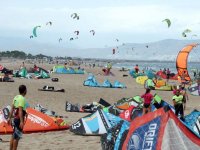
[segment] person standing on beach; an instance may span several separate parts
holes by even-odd
[[[134,68],[135,72],[138,73],[139,73],[139,67],[137,63],[136,66]]]
[[[143,108],[143,115],[149,112],[151,112],[151,103],[153,99],[153,95],[149,92],[152,91],[150,89],[146,89],[146,90],[145,94],[144,94],[140,97],[144,99]]]
[[[169,68],[166,70],[167,82],[168,83],[170,77],[170,73],[171,73],[169,69]]]
[[[174,104],[175,110],[175,114],[178,118],[179,113],[181,117],[179,118],[182,120],[184,120],[184,116],[183,101],[183,96],[180,92],[180,90],[176,90],[176,93],[172,98]]]
[[[186,108],[186,101],[190,100],[189,99],[187,92],[187,91],[184,84],[183,83],[180,87],[181,92],[180,90],[180,92],[183,96],[183,107],[185,111]]]
[[[19,140],[21,139],[22,135],[22,133],[26,116],[26,101],[24,97],[26,95],[27,91],[26,86],[24,85],[20,85],[19,88],[19,95],[15,96],[13,100],[11,111],[8,119],[8,123],[11,124],[11,118],[15,118],[12,121],[13,133],[10,142],[10,150],[17,150]]]
[[[39,72],[39,68],[35,63],[33,68],[34,72]]]
[[[24,69],[22,68],[27,68],[25,67],[25,63],[23,61],[21,65],[20,64],[20,69],[18,70]]]

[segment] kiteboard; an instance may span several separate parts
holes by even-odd
[[[43,89],[38,89],[38,91],[43,91],[56,92],[65,92],[65,90],[63,89],[54,89],[54,87],[46,86],[44,86]]]

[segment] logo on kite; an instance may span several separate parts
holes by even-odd
[[[79,19],[79,17],[77,13],[73,13],[72,15],[71,13],[71,17],[74,19],[80,20]]]
[[[77,122],[71,126],[73,130],[74,129],[79,128],[81,125],[80,121]]]
[[[28,118],[34,123],[39,124],[44,127],[48,127],[49,125],[46,121],[39,117],[32,114],[28,114]]]
[[[93,36],[95,35],[95,31],[94,30],[90,30],[90,34],[91,32]]]
[[[168,29],[171,25],[171,23],[170,19],[166,18],[168,19],[165,19],[161,22],[166,22],[168,26]]]
[[[140,140],[141,140],[139,135],[137,134],[133,134],[128,144],[128,148],[126,149],[135,150],[139,150],[140,148]]]

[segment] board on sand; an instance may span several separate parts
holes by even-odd
[[[38,91],[43,91],[56,92],[65,92],[65,90],[63,89],[54,89],[54,87],[46,86],[45,85],[42,89],[38,89]]]

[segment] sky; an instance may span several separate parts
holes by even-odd
[[[36,43],[47,44],[60,45],[67,48],[100,48],[107,47],[124,43],[145,43],[157,41],[165,39],[184,39],[181,34],[187,27],[193,31],[186,39],[196,38],[197,39],[200,34],[200,0],[195,0],[191,1],[187,0],[28,0],[0,0],[0,39],[6,39],[12,43],[14,39],[23,39],[27,41],[32,41]],[[32,33],[33,27],[38,25],[42,26],[37,31],[38,37],[31,39],[29,38]],[[75,37],[74,31],[79,30],[79,39],[71,41],[69,40],[71,37]],[[172,23],[170,28],[168,28],[166,23],[161,21],[167,18],[170,19]],[[80,17],[79,21],[72,18],[71,19],[71,13],[77,13]],[[52,21],[52,26],[46,25],[47,21]],[[95,37],[88,31],[95,30]],[[58,41],[59,37],[63,39],[60,43]],[[192,37],[193,33],[197,35],[197,37]],[[119,42],[115,41],[119,38]]]

